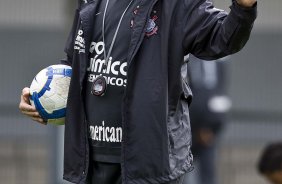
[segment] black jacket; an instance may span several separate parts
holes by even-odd
[[[181,68],[187,64],[183,62],[184,55],[191,53],[202,59],[216,59],[239,51],[247,42],[256,14],[256,8],[246,9],[240,8],[235,2],[231,8],[231,13],[227,16],[226,12],[214,8],[210,0],[139,0],[139,10],[134,19],[134,25],[132,29],[130,48],[128,54],[127,86],[125,90],[122,107],[123,131],[122,154],[122,176],[123,184],[154,184],[167,182],[176,178],[190,170],[193,158],[190,150],[191,144],[191,132],[189,118],[188,105],[191,100],[191,93],[186,80],[185,72],[181,76]],[[95,0],[85,3],[77,10],[73,27],[65,50],[68,57],[63,63],[71,65],[73,69],[73,74],[70,86],[65,127],[64,178],[69,181],[81,184],[85,183],[89,164],[88,131],[83,108],[82,91],[87,62],[89,58],[88,52],[92,36],[94,18],[97,8],[97,4],[102,0]],[[74,39],[80,22],[84,32],[86,53],[74,51]],[[145,36],[148,21],[153,9],[157,9],[158,25],[157,33],[149,37]]]

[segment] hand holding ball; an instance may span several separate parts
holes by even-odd
[[[63,125],[65,121],[66,108],[69,88],[71,78],[72,70],[71,66],[63,65],[52,65],[40,71],[34,78],[30,87],[30,103],[34,106],[41,116],[47,123],[51,123],[57,125]]]

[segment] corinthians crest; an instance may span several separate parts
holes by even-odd
[[[148,21],[146,31],[146,36],[149,37],[155,34],[157,34],[158,28],[158,27],[155,21],[159,18],[155,15],[150,19]]]

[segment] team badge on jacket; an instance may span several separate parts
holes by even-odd
[[[156,25],[156,20],[159,18],[155,15],[150,19],[148,21],[146,31],[146,36],[149,37],[155,34],[157,34],[158,28],[157,23]]]

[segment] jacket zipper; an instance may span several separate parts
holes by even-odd
[[[130,67],[130,65],[138,50],[145,36],[145,30],[148,22],[148,18],[149,18],[153,8],[157,2],[159,0],[154,0],[154,1],[151,5],[146,16],[146,22],[143,27],[142,30],[141,37],[136,46],[129,60],[128,67],[127,71],[129,71]],[[127,112],[125,112],[125,106],[127,102],[127,97],[126,99],[127,93],[127,86],[126,84],[123,96],[122,107],[122,118],[124,121],[122,121],[122,128],[126,122],[125,121],[125,117],[124,119],[123,115],[126,115]],[[121,162],[122,172],[122,181],[124,181],[125,183],[122,184],[126,184],[125,170],[124,160],[125,160],[124,148],[122,148],[123,153],[122,154],[123,157]],[[126,137],[127,134],[126,131],[125,132],[123,127],[123,137]],[[125,141],[125,139],[123,139],[122,143],[122,147],[124,147]],[[128,76],[127,79],[128,81]]]

